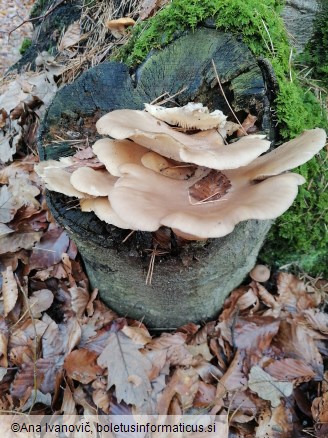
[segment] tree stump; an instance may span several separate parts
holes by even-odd
[[[78,208],[72,210],[72,199],[50,191],[47,196],[49,206],[55,218],[67,231],[78,247],[93,287],[99,288],[101,298],[113,309],[123,316],[127,316],[142,320],[150,327],[160,329],[174,328],[191,321],[198,323],[216,317],[227,295],[242,281],[254,264],[259,250],[272,222],[252,220],[239,224],[232,233],[222,238],[192,243],[181,246],[172,238],[172,250],[168,253],[155,257],[154,271],[151,285],[146,285],[145,281],[150,261],[152,234],[145,232],[136,232],[124,242],[128,232],[102,222],[92,213],[81,213]],[[220,91],[212,64],[213,59],[228,99],[240,119],[244,120],[248,112],[257,116],[259,128],[272,139],[274,131],[270,121],[270,98],[260,67],[246,46],[234,36],[206,28],[200,28],[195,31],[181,36],[161,51],[150,54],[147,60],[134,72],[130,73],[128,67],[120,63],[106,62],[86,72],[78,79],[58,92],[43,121],[39,136],[39,147],[41,159],[55,159],[75,153],[69,140],[87,138],[91,145],[99,137],[94,126],[100,116],[110,111],[123,108],[143,109],[143,102],[151,102],[160,96],[174,95],[177,103],[182,106],[190,101],[201,102],[211,110],[220,109],[234,121],[228,106]],[[58,142],[58,138],[66,139]]]

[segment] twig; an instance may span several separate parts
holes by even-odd
[[[275,55],[275,51],[271,37],[271,36],[267,27],[263,19],[261,17],[261,20],[265,29],[265,30],[268,35],[271,47],[272,53],[274,55]]]
[[[156,105],[162,105],[171,100],[175,97],[184,92],[188,87],[186,86],[184,87],[173,95],[172,96],[167,92],[164,93],[155,99],[150,103],[152,105],[156,103]],[[157,102],[160,98],[165,96],[167,93],[168,97],[167,98],[162,100],[162,101]]]
[[[8,37],[8,41],[12,33],[25,24],[31,22],[39,20],[43,20],[61,4],[65,2],[67,0],[61,0],[51,8],[43,15],[37,17],[31,18],[25,20],[9,32]]]
[[[289,70],[290,82],[293,83],[292,72],[292,61],[293,49],[292,47],[290,51],[289,62]]]
[[[122,243],[125,243],[135,232],[135,230],[132,230],[122,241]]]
[[[157,248],[158,244],[156,242],[153,249],[147,249],[144,251],[151,252],[150,259],[150,261],[146,278],[146,285],[151,285],[152,281],[153,273],[154,269],[155,261],[156,256],[164,255],[168,253],[168,251],[158,251]]]
[[[221,82],[219,78],[215,64],[213,59],[212,58],[212,63],[216,78],[221,91],[224,98],[229,108],[236,120],[239,125],[240,125],[241,129],[245,135],[249,135],[248,134],[237,117],[228,100],[223,89]]]

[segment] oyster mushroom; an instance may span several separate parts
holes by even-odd
[[[179,126],[188,129],[195,129],[206,130],[214,128],[224,128],[227,117],[220,110],[216,110],[210,113],[207,107],[203,107],[201,103],[190,103],[182,107],[168,108],[156,105],[153,105],[145,103],[145,110],[156,118],[169,124]]]
[[[81,211],[84,212],[89,212],[93,211],[98,218],[103,221],[107,223],[123,229],[129,229],[129,227],[124,220],[123,220],[116,214],[112,208],[110,203],[108,197],[99,197],[97,198],[80,199],[80,203]]]
[[[203,131],[199,134],[189,135],[183,132],[179,132],[162,121],[158,120],[148,113],[142,111],[125,109],[113,111],[100,118],[96,124],[97,129],[99,133],[108,135],[116,139],[121,140],[129,138],[138,144],[143,146],[168,158],[181,162],[186,162],[208,167],[214,169],[231,169],[246,165],[252,161],[261,154],[269,149],[270,145],[269,141],[263,139],[263,136],[250,136],[243,137],[238,141],[226,146],[221,136],[216,130],[211,130]]]
[[[83,198],[88,195],[82,191],[75,188],[72,184],[70,180],[71,174],[64,169],[70,166],[74,163],[70,158],[66,158],[60,161],[50,160],[42,162],[36,164],[34,168],[36,172],[43,180],[47,189],[53,191],[72,197]]]
[[[277,150],[255,160],[248,166],[216,173],[221,186],[214,187],[211,191],[213,196],[205,196],[202,200],[193,196],[196,185],[200,186],[197,190],[201,194],[203,176],[196,175],[188,180],[174,180],[137,164],[124,164],[119,170],[124,174],[118,180],[110,194],[111,205],[115,212],[126,221],[130,228],[145,231],[154,231],[163,225],[197,238],[214,238],[224,236],[232,231],[237,223],[250,219],[273,219],[281,215],[290,207],[298,192],[298,186],[305,181],[303,177],[295,173],[278,173],[302,164],[309,159],[324,146],[326,139],[325,131],[319,129],[304,132],[300,137],[282,145]],[[205,176],[204,187],[210,185]],[[299,151],[295,158],[295,150]]]

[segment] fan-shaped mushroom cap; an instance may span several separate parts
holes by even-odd
[[[122,176],[119,168],[122,164],[131,163],[140,164],[142,156],[149,152],[149,150],[129,140],[122,140],[100,139],[94,143],[92,148],[95,154],[102,163],[103,163],[110,174],[116,176]]]
[[[111,175],[105,170],[95,170],[89,167],[80,167],[75,171],[71,174],[70,179],[71,184],[75,189],[88,194],[92,196],[108,196],[109,192],[113,187],[117,179],[117,178]]]
[[[214,169],[231,169],[246,165],[268,149],[270,145],[269,141],[263,139],[258,136],[248,136],[241,139],[237,142],[228,145],[224,145],[222,140],[211,130],[202,133],[202,136],[197,135],[190,135],[177,131],[170,127],[164,122],[159,121],[146,112],[134,110],[117,110],[109,113],[100,118],[96,125],[99,133],[109,135],[114,138],[119,139],[123,139],[130,138],[139,144],[168,158],[178,161],[187,162],[196,164]]]
[[[193,236],[208,238],[221,237],[231,232],[237,223],[249,219],[272,219],[277,217],[287,210],[297,195],[297,185],[304,183],[304,178],[297,174],[289,173],[273,177],[256,184],[252,184],[246,180],[235,189],[233,180],[231,180],[232,190],[217,201],[199,203],[192,205],[188,195],[189,187],[196,182],[194,177],[189,181],[169,179],[142,166],[131,164],[122,166],[121,171],[125,173],[117,182],[110,196],[113,210],[122,218],[127,221],[129,228],[147,231],[155,231],[162,225],[167,226]]]
[[[72,160],[67,160],[59,162],[61,161],[50,160],[38,163],[34,168],[36,172],[43,180],[45,184],[47,189],[53,191],[64,194],[64,195],[76,197],[80,199],[86,197],[87,195],[81,191],[74,188],[70,181],[71,174],[64,169],[74,163]]]
[[[303,164],[309,160],[322,149],[326,142],[326,134],[324,130],[319,128],[305,131],[298,137],[290,141],[285,143],[267,154],[257,158],[249,165],[245,169],[248,177],[254,180],[257,179],[262,179],[272,175],[277,175],[287,170],[292,169]]]
[[[108,197],[100,197],[96,198],[92,198],[82,199],[80,201],[81,212],[89,212],[93,211],[99,219],[107,223],[118,227],[124,229],[129,229],[129,227],[124,220],[123,220],[116,214],[112,208]]]
[[[223,128],[227,117],[220,110],[216,110],[210,113],[207,107],[203,107],[202,103],[189,103],[183,107],[167,108],[155,105],[144,103],[146,111],[156,118],[171,125],[179,126],[186,129],[196,129],[205,130],[215,128]]]

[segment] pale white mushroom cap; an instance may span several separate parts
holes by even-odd
[[[323,148],[327,140],[325,130],[318,128],[305,131],[299,136],[287,142],[270,152],[256,159],[249,165],[245,168],[248,178],[255,179],[261,179],[269,176],[276,175],[299,166],[308,161]]]
[[[210,113],[207,107],[204,107],[202,103],[193,103],[191,102],[182,107],[167,108],[160,106],[145,103],[145,110],[154,117],[171,125],[178,126],[187,129],[195,129],[206,130],[214,128],[223,128],[227,118],[220,110],[216,110]]]
[[[82,199],[80,201],[81,212],[89,212],[93,211],[98,218],[103,221],[107,223],[118,227],[124,229],[129,229],[129,227],[124,220],[123,220],[116,214],[112,208],[108,197],[100,197],[96,198],[92,198]]]
[[[214,169],[232,169],[247,165],[262,153],[268,150],[270,146],[270,142],[258,136],[247,136],[232,144],[225,145],[221,136],[216,132],[211,130],[200,133],[202,134],[189,135],[178,131],[170,127],[164,122],[158,120],[146,112],[134,110],[117,110],[109,113],[100,118],[96,125],[99,133],[108,135],[117,139],[124,139],[129,138],[141,145],[166,157],[177,161],[192,163]]]
[[[76,197],[80,199],[88,196],[83,192],[74,188],[70,181],[71,174],[64,169],[68,167],[73,164],[73,160],[65,158],[65,160],[61,161],[50,160],[41,162],[34,166],[36,172],[43,180],[47,189],[53,191],[64,194],[64,195]]]
[[[250,219],[274,219],[287,210],[297,195],[297,187],[304,182],[304,178],[297,174],[289,173],[273,177],[256,184],[244,179],[243,186],[238,180],[238,189],[234,185],[234,180],[231,180],[232,189],[218,201],[192,204],[188,195],[189,187],[196,181],[174,180],[163,176],[141,166],[133,164],[126,164],[120,169],[125,174],[117,182],[110,196],[112,207],[116,213],[127,221],[129,228],[144,231],[155,231],[162,225],[180,230],[184,233],[202,238],[212,238],[224,236],[232,231],[237,223]]]
[[[105,170],[95,170],[89,167],[80,167],[70,175],[70,181],[73,187],[77,190],[92,196],[108,196],[115,183],[117,178],[111,175]]]
[[[114,176],[121,176],[119,168],[122,164],[131,163],[140,164],[142,156],[146,154],[149,150],[129,140],[115,140],[104,138],[95,142],[92,148],[95,154],[98,158],[105,166],[109,173]]]

